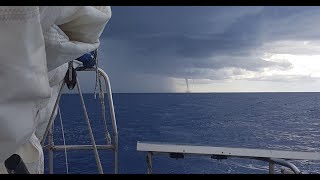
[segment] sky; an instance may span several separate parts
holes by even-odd
[[[100,67],[106,71],[110,78],[113,92],[128,93],[169,92],[187,92],[186,78],[189,83],[190,92],[320,92],[320,7],[310,7],[306,6],[300,7],[291,6],[286,7],[232,6],[130,6],[113,6],[112,11],[112,16],[101,37],[98,57]],[[94,75],[79,75],[87,83],[81,86],[87,91],[92,92],[94,88]]]

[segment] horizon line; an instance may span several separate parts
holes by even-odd
[[[217,93],[215,94],[224,93],[230,93],[228,94],[237,93],[320,93],[320,91],[290,91],[286,92],[284,91],[274,92],[268,91],[262,92],[258,91],[260,92],[111,92],[114,94],[212,94]],[[83,94],[95,94],[92,92],[83,92]],[[77,94],[77,92],[75,93],[62,93],[65,94]]]

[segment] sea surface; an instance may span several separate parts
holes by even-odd
[[[272,149],[281,150],[310,151],[320,151],[320,93],[145,93],[114,93],[113,97],[119,134],[119,173],[126,174],[143,174],[147,172],[146,153],[136,151],[137,141],[162,142],[212,146]],[[207,156],[187,156],[183,159],[173,159],[165,155],[155,155],[153,159],[153,172],[157,174],[233,174],[237,173],[246,174],[268,174],[268,163],[256,160],[233,158],[222,160],[211,159]],[[62,95],[60,106],[64,128],[66,144],[90,144],[90,138],[78,95],[74,94]],[[93,151],[83,150],[79,151],[68,151],[68,165],[70,174],[91,174],[98,173]],[[99,99],[94,99],[93,94],[85,94],[84,97],[97,144],[106,143],[105,139]],[[320,173],[320,161],[302,161],[291,161],[301,170],[306,173]],[[113,173],[113,153],[109,150],[99,150],[105,173]],[[54,173],[66,173],[66,167],[64,151],[54,152]],[[63,144],[59,117],[55,120],[54,139],[56,145]],[[108,128],[112,134],[110,115],[107,110]],[[45,153],[45,164],[48,160],[47,153]],[[281,167],[276,166],[278,173]],[[45,172],[49,172],[46,165]]]

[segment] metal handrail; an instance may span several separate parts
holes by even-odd
[[[96,144],[93,133],[90,122],[86,108],[83,97],[81,90],[79,80],[78,82],[78,78],[76,78],[76,82],[77,88],[80,96],[81,104],[84,112],[86,123],[87,121],[88,130],[89,128],[89,133],[93,149],[99,173],[102,174],[103,174],[103,169],[101,163],[100,158]]]
[[[225,159],[229,157],[235,157],[240,158],[253,159],[262,161],[269,162],[269,173],[274,175],[275,171],[275,164],[283,166],[289,168],[293,173],[298,174],[303,174],[294,164],[287,161],[288,160],[299,159],[320,160],[319,157],[320,154],[317,152],[309,152],[287,151],[257,149],[239,148],[218,147],[208,146],[190,145],[170,144],[151,142],[143,142],[137,141],[137,151],[143,151],[147,153],[146,159],[147,165],[147,173],[150,174],[153,172],[152,167],[152,156],[158,154],[169,154],[171,158],[179,159],[184,157],[184,155],[210,156],[211,158],[220,160]]]
[[[112,94],[111,86],[109,77],[108,76],[101,68],[98,68],[98,73],[104,78],[106,85],[106,89],[108,97],[109,106],[111,118],[112,126],[113,126],[114,146],[114,166],[115,174],[119,173],[118,172],[118,133],[116,119],[115,114],[113,101]]]
[[[282,159],[280,159],[270,158],[269,160],[273,163],[284,166],[289,168],[296,174],[300,174],[302,173],[294,164]]]
[[[72,150],[94,150],[98,167],[100,173],[104,173],[103,172],[101,164],[97,149],[110,149],[114,151],[114,173],[117,174],[118,172],[118,133],[116,120],[113,102],[111,89],[110,80],[107,74],[100,68],[96,69],[97,68],[90,68],[86,69],[76,68],[75,71],[98,71],[99,76],[102,76],[105,81],[107,94],[108,95],[108,99],[113,130],[113,135],[114,139],[113,143],[105,145],[96,145],[93,138],[92,130],[89,128],[90,132],[93,145],[54,145],[53,139],[53,135],[50,131],[53,125],[54,118],[54,114],[58,106],[62,92],[62,90],[66,83],[63,82],[59,91],[58,97],[56,101],[53,109],[51,113],[50,118],[43,137],[41,141],[41,145],[49,151],[49,173],[53,173],[53,151],[56,150],[58,151],[67,149]],[[79,85],[78,89],[83,106],[84,103]],[[49,143],[46,145],[44,144],[48,134],[49,134]],[[88,120],[87,112],[84,107],[86,119]],[[90,123],[91,122],[87,121],[89,127],[90,127]],[[77,79],[77,84],[79,83]],[[107,128],[105,126],[106,130],[107,132]]]

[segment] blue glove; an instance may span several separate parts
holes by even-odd
[[[87,53],[76,59],[77,60],[83,63],[83,66],[86,68],[92,68],[96,63],[96,61],[94,57],[95,51],[91,51],[93,52]]]

